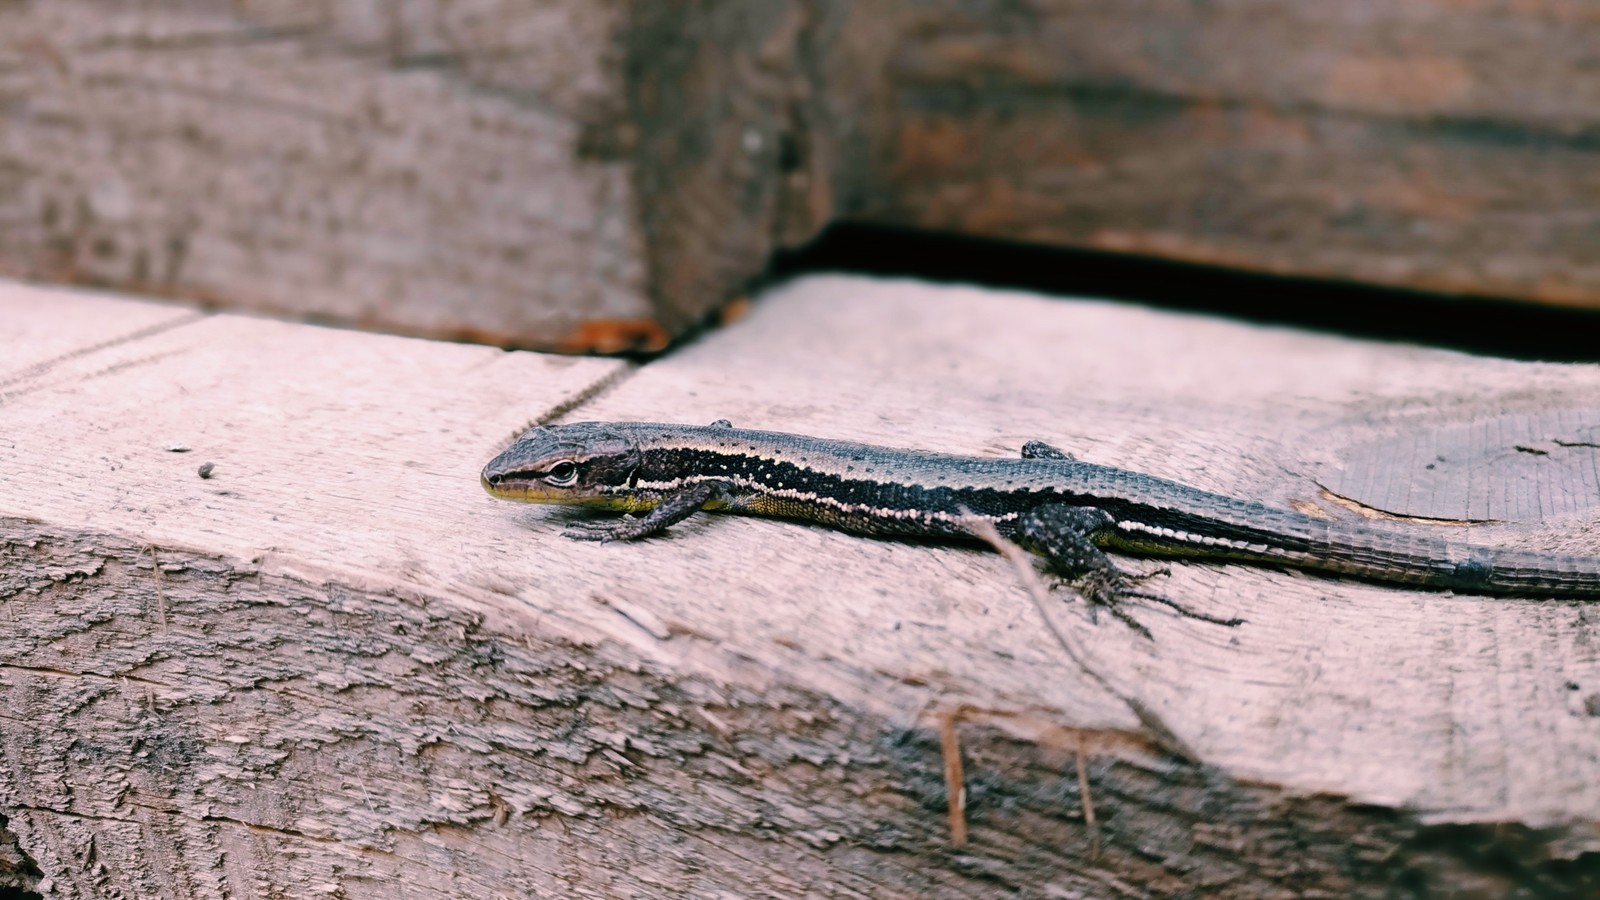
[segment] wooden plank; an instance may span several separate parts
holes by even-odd
[[[627,162],[580,151],[587,129],[602,131],[618,85],[611,52],[621,4],[580,1],[536,4],[414,5],[404,11],[355,3],[7,4],[0,17],[0,97],[7,111],[0,151],[0,196],[5,196],[0,256],[9,272],[432,335],[615,351],[664,342],[650,299]]]
[[[797,4],[714,4],[686,11],[664,5],[567,0],[539,3],[413,3],[401,9],[342,0],[125,6],[69,0],[50,4],[9,4],[1,11],[0,97],[6,113],[0,156],[0,271],[433,336],[581,352],[655,351],[739,293],[767,261],[784,177],[785,96],[796,85],[793,38],[803,17]]]
[[[1154,643],[1109,620],[1095,624],[1065,596],[1050,613],[1105,681],[1084,673],[1051,638],[1005,563],[980,549],[864,540],[792,523],[700,516],[657,540],[599,547],[559,539],[560,512],[493,502],[476,485],[477,470],[517,425],[628,370],[618,362],[551,358],[216,315],[67,360],[0,404],[0,593],[9,627],[0,632],[0,815],[56,895],[373,896],[684,893],[966,896],[985,890],[1339,896],[1400,880],[1441,889],[1568,886],[1593,843],[1599,663],[1584,637],[1588,606],[1423,594],[1239,567],[1176,564],[1161,589],[1203,610],[1250,620],[1231,630],[1140,608]],[[1524,406],[1550,408],[1595,395],[1593,367],[1511,364],[1092,303],[862,279],[814,278],[772,293],[743,324],[639,370],[571,416],[712,421],[1007,456],[1027,437],[1050,439],[1078,454],[1276,503],[1323,503],[1317,478],[1374,437]],[[951,714],[963,761],[968,844],[950,846],[940,728]],[[1508,545],[1577,547],[1582,529],[1560,519],[1471,530],[1474,538]],[[1511,875],[1482,868],[1472,845],[1518,862]]]
[[[1139,3],[1070,0],[1049,4],[966,3],[837,4],[815,47],[824,88],[812,118],[828,122],[838,167],[832,183],[849,186],[834,215],[884,224],[1157,256],[1262,271],[1589,307],[1600,306],[1600,265],[1589,250],[1600,216],[1598,81],[1587,75],[1600,24],[1586,4],[1439,3],[1432,0],[1363,0],[1334,4],[1241,1]]]

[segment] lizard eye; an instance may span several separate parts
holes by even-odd
[[[576,482],[577,474],[577,468],[574,462],[568,461],[561,461],[553,466],[545,476],[545,480],[552,485],[561,486],[568,486]]]

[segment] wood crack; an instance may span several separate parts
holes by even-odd
[[[71,361],[81,359],[199,322],[209,317],[209,313],[192,311],[110,339],[63,353],[53,358],[35,363],[8,377],[0,379],[0,403],[10,396],[29,392],[37,387],[6,391],[2,389],[25,382],[36,380],[58,366]]]

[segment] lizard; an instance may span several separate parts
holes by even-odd
[[[1093,607],[1106,607],[1138,631],[1149,632],[1117,607],[1124,598],[1139,597],[1169,605],[1186,615],[1232,627],[1243,620],[1201,614],[1163,596],[1135,589],[1148,575],[1133,575],[1116,566],[1106,552],[1284,567],[1390,585],[1524,598],[1600,599],[1600,558],[1497,548],[1435,537],[1396,525],[1329,520],[1207,491],[1143,473],[1081,461],[1042,441],[1028,441],[1017,458],[961,456],[733,427],[726,419],[704,426],[627,422],[587,422],[534,427],[482,469],[482,486],[496,498],[623,512],[623,517],[579,520],[563,533],[571,539],[601,542],[647,538],[705,509],[809,521],[868,536],[973,539],[972,518],[986,519],[1005,537],[1044,558],[1049,571],[1075,584]]]

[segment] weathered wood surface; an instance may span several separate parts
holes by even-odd
[[[1089,618],[1065,596],[1050,612],[1106,683],[1081,671],[1051,638],[1004,561],[979,549],[864,540],[797,524],[703,516],[647,543],[595,546],[559,539],[560,512],[493,502],[476,485],[477,468],[525,421],[626,375],[571,416],[734,422],[945,450],[1010,455],[1027,438],[1231,493],[1346,512],[1317,486],[1373,441],[1496,415],[1592,407],[1600,372],[1336,340],[1109,305],[860,279],[818,278],[773,291],[742,324],[642,368],[330,330],[9,285],[0,290],[0,326],[30,340],[0,355],[0,723],[0,813],[23,861],[14,882],[45,896],[480,896],[661,894],[966,896],[975,893],[1333,896],[1390,891],[1576,891],[1593,883],[1600,784],[1600,663],[1590,606],[1416,593],[1242,567],[1176,564],[1161,589],[1203,610],[1250,620],[1234,630],[1139,609],[1156,641]],[[1470,529],[1482,542],[1594,550],[1596,518],[1570,512],[1535,523]],[[964,756],[969,844],[951,845],[939,726],[951,714]],[[1098,824],[1085,826],[1079,755]]]
[[[852,221],[1164,256],[1254,269],[1579,305],[1600,305],[1600,266],[1591,250],[1600,215],[1598,81],[1589,76],[1600,24],[1580,3],[1498,4],[1417,0],[1019,3],[829,0],[680,4],[579,1],[376,4],[344,0],[136,4],[65,0],[0,6],[0,271],[427,334],[569,350],[656,349],[744,290],[775,249],[799,246],[832,222]]]

